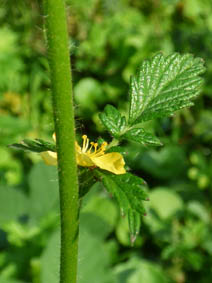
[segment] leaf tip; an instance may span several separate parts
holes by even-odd
[[[137,237],[137,235],[131,234],[130,237],[131,246],[133,247]]]

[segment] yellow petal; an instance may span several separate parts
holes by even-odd
[[[49,151],[45,151],[47,152],[41,152],[41,154],[40,154],[45,163],[45,164],[50,165],[57,165],[57,153],[55,152]]]
[[[79,165],[85,167],[90,167],[95,165],[92,160],[89,156],[83,153],[78,153],[78,151],[76,155],[77,165]]]
[[[99,157],[93,158],[92,159],[93,163],[100,168],[106,170],[115,174],[125,174],[126,172],[125,168],[124,167],[125,163],[123,157],[120,153],[114,152],[106,154],[105,154]]]
[[[81,148],[78,143],[79,142],[75,141],[75,149],[77,152],[81,152]]]

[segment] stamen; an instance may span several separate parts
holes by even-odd
[[[91,153],[91,151],[94,146],[94,142],[90,142],[91,145],[88,151],[86,152]]]
[[[101,146],[101,151],[105,151],[106,147],[108,144],[107,142],[103,142]]]
[[[82,137],[83,141],[82,149],[80,148],[76,150],[80,151],[81,151],[81,152],[90,156],[95,156],[97,157],[103,155],[106,147],[107,146],[107,142],[103,142],[101,146],[98,149],[98,143],[90,142],[90,147],[88,150],[89,144],[89,138],[88,140],[87,135],[83,135]]]
[[[83,135],[82,137],[83,141],[83,145],[82,150],[84,153],[87,151],[89,144],[89,138],[88,140],[87,135]]]
[[[94,153],[96,153],[98,145],[98,143],[94,143]]]

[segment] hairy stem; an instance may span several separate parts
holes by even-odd
[[[60,283],[76,283],[77,279],[78,232],[79,223],[78,218],[79,205],[78,194],[78,190],[77,167],[75,157],[75,147],[74,114],[72,88],[70,58],[68,46],[68,38],[66,17],[64,0],[43,0],[46,33],[47,37],[48,53],[51,74],[52,92],[52,100],[53,104],[55,128],[57,141],[58,165],[60,196],[61,230],[61,244],[60,279]]]

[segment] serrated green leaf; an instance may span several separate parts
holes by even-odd
[[[99,173],[101,178],[102,178],[103,183],[108,192],[112,194],[116,199],[119,205],[121,212],[121,213],[123,216],[127,214],[129,207],[129,202],[125,193],[120,189],[120,190],[118,189],[116,184],[113,180],[102,173]]]
[[[159,139],[152,134],[145,131],[144,129],[140,128],[134,128],[129,130],[121,137],[129,140],[134,141],[144,145],[148,145],[161,146],[162,144]]]
[[[135,239],[140,227],[140,216],[145,214],[145,209],[142,201],[147,200],[148,196],[146,190],[146,185],[144,180],[140,178],[129,173],[118,175],[107,173],[108,172],[97,171],[98,176],[100,177],[105,187],[108,191],[110,193],[115,197],[120,207],[121,212],[123,216],[128,215],[130,234],[131,232],[131,240],[133,243]]]
[[[52,143],[44,141],[45,140],[38,139],[32,140],[28,139],[24,139],[21,143],[17,143],[9,145],[9,147],[21,150],[36,152],[41,153],[39,152],[50,151],[56,152],[56,145]]]
[[[101,121],[107,130],[115,137],[119,137],[121,133],[124,129],[126,125],[126,118],[123,116],[121,116],[120,112],[114,107],[111,105],[107,105],[102,113],[99,114],[99,117]]]
[[[191,54],[181,55],[177,53],[172,54],[166,57],[163,54],[159,53],[149,60],[145,60],[141,66],[138,74],[131,78],[130,98],[129,121],[130,124],[135,124],[144,121],[173,114],[175,111],[185,107],[191,106],[192,104],[191,100],[197,96],[200,92],[203,80],[199,75],[203,73],[205,69],[203,65],[203,60],[199,58],[194,58]]]

